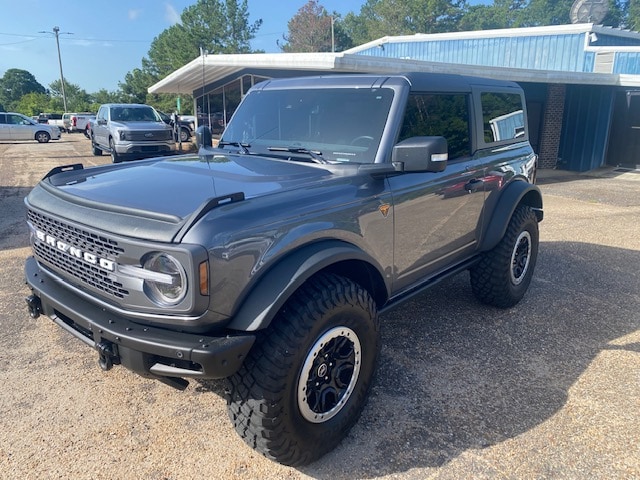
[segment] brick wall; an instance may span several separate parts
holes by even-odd
[[[555,168],[557,163],[560,140],[562,129],[564,107],[566,88],[565,84],[549,84],[548,87],[540,142],[539,155],[539,168]]]

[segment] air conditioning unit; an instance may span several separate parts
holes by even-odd
[[[615,57],[615,52],[609,51],[611,52],[596,52],[595,56],[594,69],[594,73],[606,73],[608,74],[613,73],[613,68]]]

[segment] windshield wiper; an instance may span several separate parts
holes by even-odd
[[[225,146],[234,146],[240,148],[242,154],[250,154],[250,151],[247,149],[251,147],[251,145],[250,144],[237,142],[232,142],[220,141],[218,144],[218,148],[221,148]]]
[[[322,152],[315,150],[311,150],[301,147],[268,147],[268,151],[274,151],[294,153],[305,154],[310,156],[312,160],[316,163],[325,164],[330,163],[322,157]]]

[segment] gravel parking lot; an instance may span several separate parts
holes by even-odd
[[[543,170],[539,179],[546,203],[537,271],[527,297],[515,309],[499,310],[479,305],[472,297],[466,273],[452,278],[382,317],[383,349],[377,379],[363,416],[346,440],[333,452],[309,467],[294,469],[278,465],[254,453],[238,438],[227,419],[223,381],[192,382],[184,393],[117,367],[106,373],[97,368],[97,354],[43,317],[33,320],[27,315],[22,265],[29,252],[23,197],[52,166],[79,162],[87,166],[109,162],[109,157],[91,157],[89,141],[80,135],[65,134],[61,141],[42,145],[34,142],[0,143],[0,359],[0,479],[245,479],[367,479],[382,478],[415,479],[640,479],[640,174],[605,169],[588,175]]]

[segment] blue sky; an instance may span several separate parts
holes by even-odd
[[[116,90],[127,72],[141,66],[141,59],[147,54],[152,40],[165,29],[178,21],[180,13],[196,0],[114,0],[106,2],[95,2],[91,0],[66,0],[52,3],[41,0],[3,0],[0,7],[0,78],[10,67],[30,71],[45,88],[60,76],[55,38],[53,34],[54,25],[60,28],[60,48],[65,79],[92,93],[101,89]],[[253,48],[271,52],[279,52],[275,41],[287,32],[287,22],[308,0],[248,0],[250,22],[262,18],[263,23],[252,44]],[[343,15],[351,11],[358,13],[365,0],[319,0],[329,12],[335,11]]]

